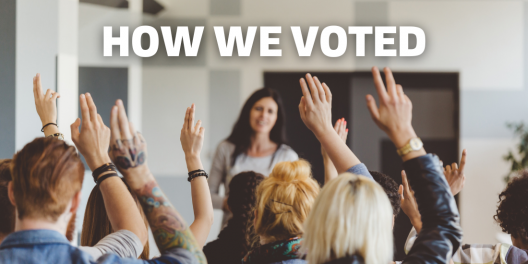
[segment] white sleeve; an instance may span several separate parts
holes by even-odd
[[[117,255],[122,258],[138,258],[143,251],[143,245],[139,237],[132,232],[127,230],[120,230],[106,236],[102,239],[93,247],[82,246],[78,247],[83,251],[90,254],[94,259],[97,259],[103,255],[108,253],[112,253]]]
[[[405,244],[404,249],[405,254],[409,254],[408,253],[412,247],[414,243],[417,238],[417,234],[418,235],[414,227],[413,227],[410,232],[407,239]]]

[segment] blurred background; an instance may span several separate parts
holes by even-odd
[[[40,120],[35,110],[32,89],[32,78],[37,72],[42,74],[43,88],[57,90],[61,95],[58,104],[58,123],[61,131],[71,143],[69,125],[79,116],[78,95],[85,92],[91,93],[107,125],[111,108],[117,98],[123,99],[130,119],[148,141],[149,166],[166,194],[188,223],[193,221],[190,186],[179,135],[186,107],[196,103],[197,115],[206,129],[206,139],[202,157],[207,171],[217,144],[228,136],[244,102],[253,91],[264,86],[277,89],[285,98],[290,146],[313,164],[314,177],[323,180],[319,143],[300,121],[297,107],[301,94],[297,80],[308,71],[329,84],[334,94],[333,119],[346,117],[350,128],[348,144],[370,169],[385,172],[399,182],[401,165],[391,143],[370,119],[363,96],[375,92],[369,70],[373,66],[393,68],[398,83],[402,84],[414,104],[413,123],[428,152],[437,153],[445,164],[458,161],[462,148],[468,148],[466,186],[458,198],[465,243],[496,243],[504,237],[493,220],[499,193],[505,186],[504,176],[510,172],[510,164],[502,158],[520,142],[505,124],[528,121],[528,84],[525,73],[528,58],[528,1],[501,0],[493,1],[430,1],[273,0],[0,0],[0,158],[9,158],[31,140],[42,135]],[[355,36],[349,36],[347,52],[339,58],[329,58],[321,53],[318,35],[311,57],[298,57],[289,26],[300,26],[305,37],[309,26],[319,26],[319,31],[329,25],[347,26],[417,26],[425,31],[427,42],[425,52],[417,57],[374,57],[374,35],[366,35],[366,57],[355,57]],[[103,57],[103,26],[113,26],[113,36],[119,36],[119,26],[129,26],[131,37],[134,27],[151,24],[161,34],[159,26],[172,26],[173,33],[177,26],[189,26],[192,37],[195,26],[206,26],[197,57],[167,57],[162,39],[156,56],[148,58],[137,58],[130,47],[130,57],[119,57],[119,48],[114,46],[113,57]],[[283,26],[278,47],[282,49],[282,57],[260,57],[258,33],[250,57],[220,57],[212,26],[242,26],[244,33],[248,26]],[[402,212],[398,217],[395,232],[398,260],[410,225]],[[222,212],[215,209],[215,224],[208,239],[214,239],[219,232]],[[84,202],[93,187],[91,172],[87,171],[83,188]],[[81,229],[84,207],[78,213],[77,229]],[[398,34],[388,34],[397,43],[386,48],[398,48]],[[338,45],[335,34],[330,41],[333,48]],[[143,47],[148,47],[149,40],[144,36]],[[151,242],[153,253],[157,250]]]

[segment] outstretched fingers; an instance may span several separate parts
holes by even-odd
[[[81,94],[80,97],[80,101],[81,115],[83,124],[88,124],[90,119],[90,110],[88,106],[85,94]]]
[[[190,108],[190,112],[189,117],[187,124],[187,129],[192,132],[193,130],[195,114],[195,107],[194,103],[193,103]]]
[[[96,106],[90,93],[86,93],[86,99],[90,114],[91,122],[95,124],[97,121],[97,117],[98,115]]]
[[[466,164],[467,149],[463,149],[462,154],[462,156],[460,162],[460,166],[459,171],[462,172],[463,172]]]
[[[127,140],[132,139],[132,135],[129,128],[129,123],[124,106],[122,100],[118,99],[116,103],[116,104],[118,108],[118,116],[119,124],[121,135],[121,139],[123,139]]]
[[[378,96],[382,102],[388,99],[389,98],[382,79],[378,68],[377,67],[373,67],[371,71],[372,71],[374,82],[378,95]]]
[[[121,137],[120,136],[121,134],[119,125],[118,114],[119,109],[118,108],[116,105],[114,105],[111,110],[110,122],[111,130],[111,142],[115,142],[119,141]]]
[[[396,99],[398,98],[397,93],[397,89],[394,77],[393,76],[392,72],[389,67],[385,67],[384,70],[386,81],[386,87],[388,95],[394,99]]]
[[[319,102],[320,100],[319,95],[319,91],[311,75],[312,74],[307,73],[305,77],[311,92],[311,97],[312,95],[313,102]]]
[[[320,81],[317,77],[313,77],[314,82],[318,92],[319,99],[322,101],[326,101],[325,88],[324,90],[323,86]]]
[[[300,82],[301,89],[303,93],[304,102],[304,106],[305,106],[302,111],[303,112],[305,112],[305,110],[310,109],[313,107],[313,100],[310,91],[304,78],[301,78],[299,82]]]

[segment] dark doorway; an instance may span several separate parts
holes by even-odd
[[[86,93],[90,93],[97,107],[97,111],[101,116],[106,126],[110,127],[110,115],[111,109],[114,105],[117,99],[121,99],[126,109],[128,104],[128,68],[104,67],[79,67],[79,94]],[[87,169],[88,167],[83,156],[81,158]],[[81,116],[81,111],[79,105],[79,116]]]
[[[365,95],[370,93],[377,99],[372,77],[370,72],[311,72],[312,75],[327,83],[333,93],[333,102],[332,109],[333,121],[343,117],[348,121],[349,133],[347,144],[367,167],[371,170],[380,171],[392,177],[397,183],[401,183],[401,176],[402,163],[393,144],[388,138],[373,122],[366,106]],[[421,137],[427,152],[436,154],[443,160],[444,164],[458,162],[459,152],[459,73],[427,73],[395,72],[394,76],[397,82],[403,86],[405,92],[413,102],[413,125],[417,133]],[[324,170],[320,150],[320,145],[313,133],[306,128],[299,116],[298,105],[302,94],[298,80],[307,72],[264,72],[264,83],[266,87],[277,89],[282,96],[286,112],[287,132],[290,146],[303,158],[311,162],[314,177],[322,184],[324,179]],[[394,260],[401,260],[405,257],[404,244],[412,226],[406,215],[402,212],[397,216],[394,231],[396,252]]]

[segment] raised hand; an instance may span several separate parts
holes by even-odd
[[[306,82],[304,78],[300,78],[300,83],[303,94],[299,106],[301,118],[306,126],[317,136],[331,129],[332,129],[331,120],[331,113],[332,95],[329,88],[324,82],[322,85],[317,77],[312,77],[308,72],[306,75]]]
[[[301,118],[306,126],[312,131],[319,141],[335,167],[338,173],[342,173],[356,165],[361,163],[359,160],[343,141],[342,139],[333,128],[331,122],[331,111],[332,95],[329,88],[325,83],[321,84],[317,77],[312,78],[310,74],[306,74],[306,79],[310,89],[308,89],[306,82],[302,77],[300,83],[303,94],[299,106]]]
[[[462,156],[460,162],[460,169],[457,164],[458,163],[452,163],[451,167],[450,165],[445,166],[444,170],[444,174],[449,185],[451,189],[452,194],[455,195],[459,193],[463,188],[465,183],[465,178],[464,171],[466,160],[467,151],[465,148],[462,152]]]
[[[202,165],[200,161],[200,154],[203,144],[204,138],[205,128],[201,127],[201,120],[198,120],[194,125],[195,106],[193,103],[192,106],[187,108],[184,123],[181,132],[180,140],[186,159],[189,172],[190,171],[201,169]]]
[[[80,94],[80,104],[82,119],[82,126],[79,133],[79,127],[81,124],[81,119],[77,118],[75,122],[71,126],[72,140],[85,159],[88,165],[92,171],[106,163],[111,162],[107,152],[109,147],[110,133],[110,129],[106,127],[101,117],[97,112],[97,110],[90,93]]]
[[[117,100],[111,111],[111,128],[110,151],[109,151],[111,159],[132,188],[140,188],[147,182],[153,179],[146,162],[147,158],[147,145],[145,140],[142,135],[135,130],[132,124],[128,120],[122,100]]]
[[[50,123],[57,123],[57,114],[56,99],[60,98],[60,94],[49,89],[47,89],[45,95],[42,90],[41,79],[40,74],[38,73],[33,79],[33,88],[35,104],[37,112],[41,120],[43,126]],[[46,136],[59,132],[58,127],[51,125],[44,128],[44,132]]]
[[[421,215],[418,209],[418,205],[414,196],[414,192],[409,185],[406,175],[405,171],[403,169],[401,173],[402,179],[402,183],[399,188],[398,192],[400,195],[401,207],[404,212],[408,217],[415,228],[417,232],[420,232],[422,226]]]
[[[332,161],[328,155],[323,145],[321,145],[321,153],[322,153],[325,170],[325,183],[338,176],[338,173]],[[348,130],[346,127],[347,123],[344,118],[342,118],[337,120],[334,126],[334,129],[337,133],[341,139],[342,141],[346,143],[346,141],[348,134]]]
[[[334,126],[334,129],[342,140],[346,143],[346,141],[348,134],[348,128],[346,128],[347,123],[345,119],[343,118],[337,120]],[[323,158],[324,160],[329,159],[328,155],[327,155],[326,151],[323,146],[321,146],[321,150]]]
[[[411,123],[412,119],[412,104],[410,100],[404,93],[401,85],[396,84],[390,68],[384,68],[387,86],[386,89],[377,67],[373,67],[372,72],[377,92],[380,102],[379,109],[374,99],[370,94],[366,96],[368,109],[374,122],[385,132],[396,146],[398,148],[405,146],[411,139],[417,137]],[[403,157],[404,161],[416,157],[427,154],[422,148],[420,151],[413,151]]]

